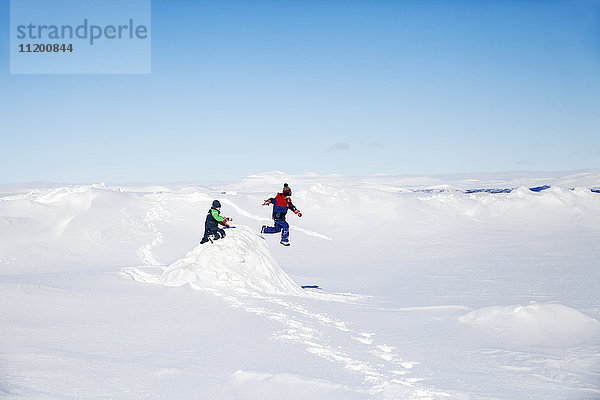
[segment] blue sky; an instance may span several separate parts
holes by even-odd
[[[3,0],[0,9],[0,77],[2,121],[0,128],[0,183],[38,181],[69,182],[131,182],[228,180],[267,170],[351,174],[427,174],[537,170],[570,170],[600,167],[600,1],[254,1],[250,2],[152,1],[152,74],[130,75],[10,75],[9,1]]]

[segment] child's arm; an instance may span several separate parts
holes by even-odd
[[[225,218],[221,216],[217,210],[213,209],[211,209],[211,214],[214,219],[219,223],[224,223],[222,222],[226,219]]]
[[[230,227],[228,223],[228,221],[232,221],[232,219],[227,217],[225,217],[222,223],[225,227]]]
[[[213,217],[218,223],[223,225],[229,227],[228,223],[226,222],[231,221],[234,219],[230,218],[221,216],[220,213],[216,210],[212,209],[211,212],[211,214]]]
[[[302,216],[302,213],[295,207],[291,201],[289,201],[288,204],[288,208],[300,217]]]

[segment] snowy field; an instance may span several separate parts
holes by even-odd
[[[539,399],[600,399],[600,192],[600,170],[576,172],[434,177],[287,175],[273,171],[219,186],[170,185],[152,186],[0,186],[0,398],[7,399]],[[294,204],[304,213],[302,219],[291,213],[291,247],[280,246],[278,235],[260,235],[260,227],[270,221],[271,208],[260,204],[280,190],[285,181],[292,187]],[[206,214],[213,199],[222,201],[222,215],[235,218],[225,240],[199,246]]]

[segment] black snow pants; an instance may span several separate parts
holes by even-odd
[[[212,239],[212,241],[224,238],[226,235],[224,230],[220,228],[216,227],[215,227],[211,229],[206,229],[203,237],[200,243],[201,244],[205,243]]]

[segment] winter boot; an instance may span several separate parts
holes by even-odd
[[[281,244],[284,246],[290,246],[290,245],[289,241],[283,242],[285,241],[280,241],[280,245]]]
[[[266,225],[263,225],[261,229],[261,234],[264,234],[264,230],[266,227]]]

